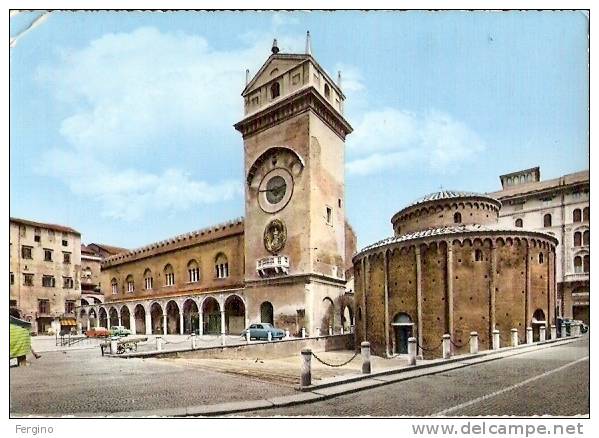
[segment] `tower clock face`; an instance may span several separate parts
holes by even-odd
[[[291,198],[293,190],[293,177],[285,168],[275,168],[266,174],[263,178],[259,186],[259,192],[258,199],[260,206],[265,212],[272,213],[279,211],[285,207]]]

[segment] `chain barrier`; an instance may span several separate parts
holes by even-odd
[[[312,355],[317,361],[326,366],[333,367],[341,367],[348,364],[349,363],[357,357],[360,353],[356,352],[350,359],[340,364],[334,364],[328,363],[320,358],[313,352],[312,351]]]
[[[190,338],[191,340],[191,335],[188,336],[188,337],[181,341],[176,341],[178,342],[172,341],[170,341],[164,338],[165,344],[180,344],[186,342],[188,342]]]
[[[461,348],[465,346],[465,344],[459,345],[453,342],[453,341],[450,337],[450,342],[453,346],[457,348]]]
[[[442,346],[443,341],[441,341],[441,343],[435,347],[433,348],[426,348],[422,346],[417,342],[417,346],[418,348],[423,350],[424,351],[434,351],[438,349]]]

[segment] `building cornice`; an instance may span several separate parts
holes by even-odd
[[[317,116],[344,141],[346,136],[354,130],[351,126],[340,113],[335,110],[330,103],[319,94],[313,86],[308,86],[297,91],[279,102],[267,107],[260,111],[250,115],[234,125],[235,129],[239,131],[245,139],[279,124],[282,122],[308,111],[312,111]]]

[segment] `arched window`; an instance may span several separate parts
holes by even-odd
[[[173,265],[167,264],[164,269],[165,279],[165,285],[168,286],[173,286],[175,283],[175,275],[172,266]]]
[[[330,98],[330,89],[329,85],[325,83],[324,88],[324,92],[325,96],[327,99]]]
[[[271,99],[274,99],[280,96],[280,86],[278,82],[274,82],[270,87]]]
[[[111,281],[111,286],[112,294],[117,294],[118,292],[118,284],[116,278],[113,278]]]
[[[541,251],[541,253],[539,253],[538,260],[540,264],[543,264],[544,262],[544,255]]]
[[[543,220],[544,227],[551,227],[552,225],[552,219],[551,214],[545,214]]]
[[[589,221],[590,219],[590,207],[585,207],[583,210],[583,220],[585,221]]]
[[[581,246],[581,233],[579,232],[575,232],[574,235],[574,246]]]
[[[145,288],[146,290],[150,290],[153,289],[153,280],[152,273],[150,269],[146,269],[144,272],[144,276]]]
[[[516,227],[522,228],[523,226],[523,220],[519,218],[520,219],[516,219],[515,224]]]
[[[482,250],[478,249],[476,249],[475,252],[475,261],[483,261],[483,254]]]
[[[228,261],[228,260],[225,254],[221,253],[219,253],[216,258],[215,261],[215,268],[216,278],[226,278],[229,276]]]
[[[580,256],[576,256],[574,259],[574,272],[577,273],[581,273],[582,271],[582,259]]]
[[[462,221],[461,213],[457,212],[454,215],[454,223],[461,223]]]
[[[134,280],[132,275],[128,275],[126,279],[127,291],[129,293],[133,293],[134,291]]]
[[[189,283],[198,282],[200,278],[200,272],[198,264],[195,260],[190,260],[187,266],[188,272],[188,279]]]
[[[589,246],[590,244],[590,232],[589,230],[585,230],[583,234],[583,245],[585,246]]]
[[[573,212],[573,222],[581,222],[582,220],[581,210],[579,209],[575,209]]]
[[[590,257],[589,255],[585,255],[583,261],[583,272],[587,273],[590,272]]]

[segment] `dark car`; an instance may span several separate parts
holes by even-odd
[[[589,328],[588,325],[581,321],[580,324],[580,330],[582,334],[587,333]]]
[[[257,323],[255,324],[251,324],[249,328],[244,330],[240,335],[245,338],[248,330],[250,334],[250,339],[261,339],[268,340],[268,333],[271,333],[272,340],[284,338],[285,334],[282,330],[278,329],[270,324],[268,323]]]

